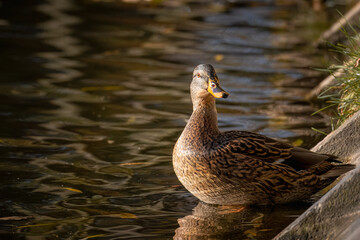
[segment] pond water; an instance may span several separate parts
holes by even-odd
[[[222,86],[232,95],[227,99],[217,101],[221,130],[243,129],[260,133],[309,148],[323,137],[310,128],[325,129],[327,121],[320,116],[309,116],[316,110],[303,99],[322,74],[309,68],[326,66],[323,53],[314,50],[310,43],[328,23],[326,11],[316,13],[306,1],[273,1],[269,0],[247,1],[210,1],[192,0],[170,1],[62,0],[0,1],[1,86],[0,91],[0,239],[173,239],[250,239],[271,239],[307,208],[310,203],[299,203],[282,206],[247,208],[236,207],[227,208],[202,204],[182,187],[173,172],[171,158],[173,146],[191,113],[192,108],[189,95],[189,86],[193,68],[200,63],[211,63],[216,67]]]

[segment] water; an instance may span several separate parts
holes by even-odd
[[[326,120],[319,116],[309,116],[315,110],[303,98],[321,74],[309,68],[325,65],[321,53],[313,51],[308,44],[326,24],[326,14],[314,12],[305,1],[155,1],[151,2],[84,0],[41,0],[37,1],[1,1],[0,30],[1,57],[0,120],[0,217],[19,217],[0,220],[0,239],[167,239],[191,236],[205,239],[270,239],[291,222],[308,207],[309,203],[299,203],[283,206],[255,208],[223,208],[200,203],[180,185],[172,169],[171,158],[172,148],[191,113],[189,85],[193,68],[200,63],[211,63],[216,67],[223,88],[232,94],[229,99],[218,101],[219,125],[222,130],[243,129],[257,132],[305,147],[311,147],[323,137],[310,127],[326,128]]]

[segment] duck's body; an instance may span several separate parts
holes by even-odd
[[[202,64],[195,68],[193,80],[191,86],[191,94],[193,105],[193,112],[185,128],[174,147],[173,156],[173,163],[175,172],[181,183],[195,196],[206,203],[226,205],[265,204],[285,203],[292,201],[305,199],[331,183],[340,175],[352,169],[354,165],[334,165],[333,162],[339,162],[331,156],[315,153],[305,149],[292,146],[258,134],[244,131],[236,131],[220,132],[217,123],[217,114],[214,97],[228,97],[227,93],[221,89],[215,72],[211,65]]]

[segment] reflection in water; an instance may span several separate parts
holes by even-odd
[[[225,206],[211,206],[200,202],[195,208],[192,214],[178,220],[179,226],[173,239],[217,239],[231,239],[231,236],[240,238],[247,237],[249,238],[257,235],[257,231],[262,230],[261,226],[263,222],[263,214],[253,209],[249,209],[241,206],[229,208],[225,208]]]
[[[255,207],[233,206],[220,206],[210,205],[200,202],[194,209],[192,214],[179,219],[178,218],[179,227],[175,232],[174,239],[257,239],[266,239],[282,230],[282,226],[278,226],[276,222],[280,221],[287,222],[288,224],[296,218],[295,212],[291,210],[291,216],[289,216],[289,212],[290,206],[281,206],[276,209],[272,209],[271,207]]]
[[[306,48],[307,20],[316,21],[319,14],[313,15],[306,1],[192,1],[159,1],[131,3],[120,1],[84,0],[38,0],[16,4],[12,1],[3,1],[0,39],[6,45],[0,58],[2,77],[0,92],[0,118],[1,122],[0,157],[0,217],[24,216],[23,220],[7,222],[0,226],[0,238],[31,239],[84,239],[92,237],[99,239],[165,239],[172,238],[176,229],[176,237],[194,235],[201,237],[228,238],[239,236],[246,238],[269,239],[278,232],[307,207],[300,205],[274,208],[242,209],[224,209],[199,203],[194,197],[181,187],[172,169],[171,158],[172,149],[191,112],[189,85],[193,68],[200,63],[210,63],[215,66],[223,86],[232,96],[218,103],[220,129],[244,129],[284,139],[306,147],[312,146],[319,136],[309,129],[313,126],[320,129],[325,125],[321,117],[308,117],[314,110],[302,99],[319,75],[308,69],[321,61],[310,62],[317,56]]]

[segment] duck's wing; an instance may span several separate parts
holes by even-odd
[[[316,153],[299,147],[294,147],[290,145],[262,135],[250,132],[242,131],[230,131],[223,133],[218,142],[220,147],[225,151],[234,155],[239,154],[258,159],[269,163],[284,164],[298,170],[308,169],[317,166],[325,161],[332,162],[338,161],[333,156]]]

